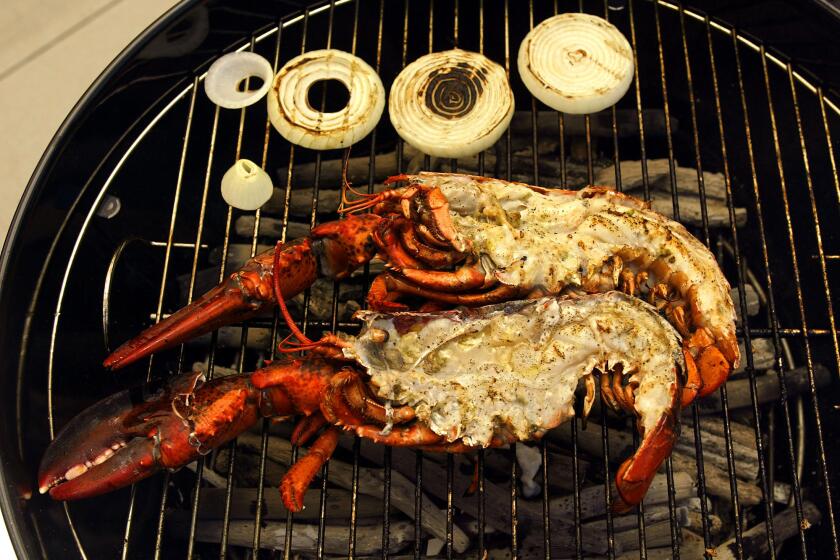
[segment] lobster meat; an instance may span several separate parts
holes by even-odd
[[[403,186],[343,203],[346,218],[316,226],[308,237],[286,243],[256,257],[207,294],[119,347],[105,361],[105,367],[119,368],[228,323],[244,320],[275,306],[278,292],[287,299],[301,292],[319,276],[342,280],[375,256],[385,261],[389,269],[374,279],[367,299],[372,310],[408,310],[407,298],[442,306],[479,306],[522,298],[578,292],[599,293],[617,289],[655,305],[683,336],[684,344],[696,363],[682,391],[682,406],[717,389],[739,363],[739,351],[735,334],[735,312],[728,283],[709,250],[679,224],[651,210],[646,203],[604,187],[590,187],[577,191],[549,189],[482,177],[442,173],[422,173],[418,175],[391,177],[389,183],[404,182]]]
[[[306,357],[275,362],[250,374],[222,377],[205,383],[197,372],[175,378],[167,386],[143,393],[123,391],[88,408],[67,425],[49,447],[41,463],[39,489],[60,500],[91,497],[138,481],[163,468],[178,469],[254,425],[262,417],[302,416],[291,437],[294,444],[303,444],[317,435],[307,454],[286,473],[281,485],[282,499],[290,511],[300,511],[307,486],[335,449],[341,428],[382,444],[453,453],[535,439],[575,415],[574,394],[581,381],[586,388],[582,415],[589,414],[598,384],[605,404],[636,416],[642,445],[617,469],[615,510],[623,511],[639,503],[676,439],[682,379],[695,365],[691,353],[682,350],[680,334],[650,305],[617,291],[594,295],[550,297],[430,313],[360,311],[357,315],[364,325],[360,336],[329,334],[312,346]]]

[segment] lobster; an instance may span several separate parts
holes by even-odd
[[[308,237],[285,243],[257,256],[202,297],[123,344],[105,359],[104,366],[116,369],[229,323],[249,319],[300,293],[320,277],[341,280],[377,256],[389,269],[375,278],[367,296],[371,310],[407,310],[413,302],[430,304],[437,308],[457,306],[473,307],[518,299],[577,292],[590,294],[618,290],[643,299],[657,307],[683,336],[683,344],[695,362],[681,393],[682,406],[717,389],[739,363],[739,352],[735,331],[735,312],[728,283],[710,251],[679,224],[651,210],[646,203],[604,187],[590,187],[575,191],[543,188],[482,177],[441,173],[393,176],[386,183],[406,183],[400,187],[342,202],[345,218],[315,226]]]
[[[593,405],[597,377],[605,404],[636,416],[642,445],[617,469],[615,511],[624,511],[639,503],[676,440],[683,380],[696,367],[691,353],[683,349],[680,334],[649,304],[617,291],[602,294],[554,296],[469,308],[431,312],[357,312],[364,326],[358,337],[331,333],[306,347],[307,356],[276,361],[252,373],[221,377],[205,382],[200,372],[178,376],[163,386],[120,392],[86,409],[63,428],[44,455],[39,472],[39,490],[61,501],[89,497],[140,481],[162,469],[176,469],[232,439],[264,417],[301,417],[294,429],[291,442],[301,446],[314,439],[308,451],[284,476],[280,488],[283,502],[290,511],[300,511],[307,486],[337,446],[341,429],[381,444],[438,452],[457,453],[541,438],[545,432],[574,416],[575,390],[581,382],[586,387],[582,413],[585,418]]]

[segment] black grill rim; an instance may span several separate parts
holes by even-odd
[[[83,113],[90,108],[96,97],[102,90],[112,72],[116,72],[157,33],[168,23],[196,4],[198,0],[187,0],[162,17],[116,59],[88,91],[61,127],[39,163],[28,185],[14,218],[0,261],[0,279],[5,279],[9,271],[8,267],[11,249],[16,243],[20,222],[37,193],[41,178],[48,173],[51,160],[55,157],[61,144],[68,141],[79,119],[83,119]],[[22,556],[25,546],[19,530],[22,525],[22,513],[16,503],[16,498],[11,496],[4,471],[0,471],[0,481],[4,488],[0,501],[17,553]],[[734,28],[731,33],[737,47],[738,41]],[[793,81],[792,69],[788,63],[788,73]],[[128,129],[123,136],[127,138],[134,129]],[[658,2],[655,6],[658,28]],[[774,53],[777,57],[786,62],[787,58]],[[2,289],[5,282],[0,286],[0,301],[3,295]],[[7,459],[4,448],[0,457]],[[766,65],[767,57],[762,55],[762,62]],[[761,46],[764,55],[764,48],[760,41],[755,42]],[[632,13],[632,0],[629,7]],[[776,336],[780,333],[774,328]],[[797,72],[804,75],[798,68]],[[670,467],[668,473],[670,479]]]
[[[55,160],[61,157],[64,149],[71,141],[74,134],[92,110],[115,76],[125,69],[150,42],[176,20],[203,0],[182,0],[179,4],[168,10],[125,47],[101,73],[73,107],[56,132],[36,165],[17,206],[0,254],[0,301],[6,301],[8,287],[8,277],[14,273],[10,266],[14,251],[23,243],[20,237],[23,218],[33,211]],[[25,514],[16,484],[9,478],[7,468],[0,468],[0,509],[16,554],[20,559],[41,556],[43,549],[35,544],[35,540],[26,528]],[[4,465],[20,465],[20,457],[13,451],[18,446],[0,445],[0,463]],[[123,133],[119,142],[114,144],[112,151],[122,144],[122,139],[127,138],[134,132],[134,125]],[[134,123],[138,126],[145,115],[155,107],[153,103]],[[89,186],[89,181],[82,188],[76,200],[80,199]],[[102,157],[101,163],[107,161],[111,151]],[[68,218],[73,212],[75,204],[67,212]],[[18,340],[12,346],[20,346]],[[161,98],[170,94],[168,90]],[[8,333],[15,331],[3,329]]]

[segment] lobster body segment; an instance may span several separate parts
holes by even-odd
[[[358,312],[365,326],[360,336],[328,335],[306,357],[275,362],[252,373],[219,378],[204,383],[200,374],[184,375],[138,399],[138,392],[124,391],[87,409],[65,427],[45,454],[40,471],[40,488],[57,499],[85,498],[142,480],[162,468],[178,469],[250,428],[262,417],[301,417],[291,441],[300,445],[317,436],[309,452],[289,470],[280,486],[284,503],[292,512],[301,509],[306,488],[335,448],[341,428],[381,444],[441,452],[460,452],[541,438],[544,433],[575,415],[575,393],[579,383],[586,386],[583,415],[591,409],[597,377],[605,404],[637,417],[643,445],[618,471],[616,508],[626,508],[641,501],[654,475],[674,444],[683,374],[690,368],[691,355],[683,353],[679,334],[648,304],[618,292],[597,295],[543,298],[468,309],[422,313]]]

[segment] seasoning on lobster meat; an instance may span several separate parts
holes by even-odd
[[[198,373],[178,377],[164,389],[147,393],[138,405],[127,390],[88,408],[67,425],[48,449],[40,466],[39,487],[57,500],[91,497],[144,479],[162,468],[177,469],[237,436],[264,416],[285,417],[302,414],[291,440],[301,445],[321,431],[308,453],[289,470],[281,485],[282,500],[291,511],[299,511],[308,484],[336,447],[340,427],[379,443],[440,452],[462,452],[538,438],[574,415],[574,392],[582,380],[586,388],[582,414],[587,415],[595,398],[596,378],[606,405],[636,416],[642,445],[617,471],[616,511],[638,504],[676,440],[682,376],[693,367],[692,355],[683,351],[679,334],[652,306],[619,292],[594,295],[551,297],[432,313],[359,311],[364,327],[360,336],[326,335],[306,358],[276,362],[253,373],[220,378],[202,384]]]
[[[548,189],[481,177],[441,173],[391,177],[390,182],[405,182],[404,186],[344,203],[345,219],[316,226],[309,237],[278,245],[273,254],[260,254],[213,291],[121,346],[106,359],[105,366],[120,367],[228,323],[244,319],[276,303],[274,283],[284,297],[293,297],[320,276],[341,279],[377,255],[391,268],[374,280],[368,298],[371,309],[408,310],[407,298],[452,306],[477,306],[523,298],[576,292],[599,293],[616,289],[644,299],[656,306],[684,337],[685,345],[698,365],[683,390],[683,405],[718,388],[738,364],[739,354],[735,332],[735,312],[728,283],[710,251],[679,224],[651,210],[644,202],[600,186],[575,191]]]

